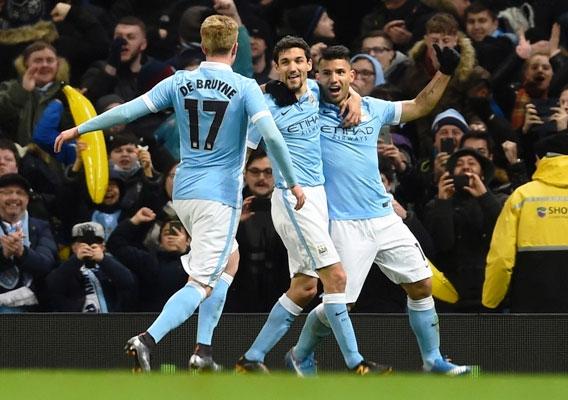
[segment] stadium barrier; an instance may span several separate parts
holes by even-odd
[[[79,314],[0,314],[0,368],[113,369],[127,369],[132,366],[122,349],[127,339],[146,328],[155,318],[156,314],[111,314],[101,315]],[[441,350],[456,362],[479,365],[483,371],[515,373],[568,372],[568,358],[566,340],[568,329],[568,314],[513,315],[481,314],[440,314]],[[361,352],[369,359],[392,365],[398,371],[419,371],[421,364],[418,348],[406,316],[402,314],[354,314],[352,318],[358,337]],[[214,356],[217,362],[230,369],[252,342],[266,319],[266,314],[226,314],[221,319],[214,338]],[[197,318],[193,318],[166,337],[157,347],[152,360],[153,368],[162,371],[182,370],[187,368],[187,363],[195,342]],[[284,369],[283,356],[298,337],[305,315],[298,317],[291,330],[266,358],[266,364],[273,369]],[[330,335],[316,352],[320,370],[344,370],[344,366],[336,341]]]

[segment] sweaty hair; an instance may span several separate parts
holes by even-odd
[[[146,26],[144,22],[140,19],[134,16],[126,16],[122,18],[117,22],[117,25],[121,24],[122,25],[129,25],[138,26],[142,32],[145,38],[146,36]]]
[[[25,48],[22,53],[24,63],[28,63],[27,62],[31,54],[35,52],[45,50],[43,49],[47,49],[51,50],[57,57],[57,52],[55,48],[50,44],[44,41],[36,41]]]
[[[453,35],[457,34],[459,27],[458,23],[454,17],[450,14],[446,13],[437,13],[428,20],[426,24],[426,34],[435,33],[450,35]]]
[[[201,41],[203,47],[208,55],[226,55],[230,52],[237,40],[238,27],[235,21],[230,17],[219,15],[213,15],[206,18],[203,22],[200,29]]]
[[[293,48],[299,48],[303,50],[308,61],[311,59],[310,48],[304,39],[297,37],[288,35],[279,40],[275,46],[273,52],[273,58],[274,62],[278,64],[278,61],[280,53],[286,50]]]
[[[322,52],[320,60],[325,60],[327,61],[339,59],[346,60],[350,65],[350,52],[348,48],[342,45],[336,45],[325,48]]]
[[[476,1],[466,8],[464,12],[464,19],[465,17],[466,19],[469,14],[478,14],[486,11],[494,21],[497,17],[494,11],[484,3],[480,1]]]
[[[267,157],[267,154],[264,149],[263,149],[259,147],[251,152],[247,160],[245,165],[245,169],[248,169],[251,164],[255,161],[259,159]]]

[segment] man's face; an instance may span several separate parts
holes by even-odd
[[[435,67],[439,69],[439,63],[437,59],[436,53],[433,47],[434,44],[436,44],[442,49],[446,47],[453,48],[457,47],[458,38],[458,34],[433,33],[429,33],[425,35],[425,42],[427,46],[427,53],[430,58],[433,62]]]
[[[472,148],[485,157],[491,160],[493,159],[492,155],[489,150],[486,140],[479,138],[470,138],[466,140],[465,140],[463,144],[463,148]]]
[[[116,204],[119,200],[120,196],[120,190],[119,186],[116,182],[112,181],[109,181],[107,188],[107,190],[103,199],[103,204],[108,206]]]
[[[18,169],[17,165],[16,158],[13,152],[7,149],[0,149],[0,176],[10,173],[18,173]]]
[[[460,157],[459,157],[454,168],[453,175],[462,175],[466,173],[472,173],[478,175],[483,180],[482,169],[480,164],[476,158],[470,155],[465,155]]]
[[[169,200],[172,198],[173,188],[173,184],[176,172],[177,166],[177,164],[172,167],[168,173],[165,178],[165,190]]]
[[[457,147],[464,133],[461,129],[453,125],[444,125],[436,132],[435,137],[434,143],[434,147],[439,153],[441,150],[441,143],[442,139],[452,138],[454,141],[454,147],[458,148]]]
[[[115,27],[114,38],[121,37],[128,42],[122,47],[121,56],[121,63],[129,63],[135,60],[147,47],[147,42],[144,33],[140,27],[136,25],[131,25],[119,24]]]
[[[559,100],[559,104],[567,113],[568,111],[568,90],[564,90],[561,94]]]
[[[328,101],[334,104],[338,104],[343,100],[348,97],[350,85],[354,82],[354,73],[348,61],[343,59],[325,60],[322,59],[319,64],[318,82],[320,83],[325,96]]]
[[[245,182],[252,194],[260,198],[269,198],[274,188],[274,178],[273,178],[271,165],[268,157],[263,157],[253,161],[247,168],[245,172]]]
[[[481,11],[483,12],[472,14],[474,13],[468,13],[466,20],[466,31],[468,35],[473,41],[478,42],[482,41],[486,37],[491,35],[497,29],[498,25],[498,21],[492,18],[491,14],[487,11]]]
[[[253,60],[261,57],[265,54],[267,47],[266,43],[264,39],[259,37],[252,36],[250,37],[251,51]]]
[[[325,11],[324,11],[317,24],[314,30],[314,36],[320,38],[331,39],[335,38],[334,26],[334,22]]]
[[[386,70],[390,65],[394,56],[394,51],[391,45],[382,37],[368,37],[364,39],[363,38],[361,51],[365,53],[370,55],[379,61],[383,69]]]
[[[44,48],[46,49],[36,51],[30,54],[26,62],[26,68],[37,68],[36,79],[36,86],[41,87],[55,80],[59,63],[56,55],[50,48]]]
[[[297,47],[283,50],[278,56],[278,61],[276,65],[276,70],[279,76],[279,80],[285,83],[288,88],[296,93],[303,92],[306,88],[307,74],[312,68],[312,64],[311,60],[308,60],[303,49]]]
[[[525,72],[525,83],[530,86],[543,91],[548,89],[553,75],[553,71],[548,56],[537,54],[529,59]]]
[[[138,159],[136,146],[133,144],[125,144],[127,145],[120,146],[112,150],[110,154],[110,159],[113,163],[119,167],[124,170],[129,170],[134,167],[134,165]]]
[[[20,219],[26,211],[29,201],[29,195],[23,188],[17,185],[10,185],[0,189],[0,216],[6,220],[11,220]]]
[[[160,238],[160,247],[164,250],[168,252],[177,252],[181,253],[186,251],[189,244],[189,236],[187,232],[183,227],[178,226],[174,227],[181,233],[178,235],[171,234],[170,230],[171,226],[171,222],[167,222],[164,226],[161,231]]]
[[[355,73],[354,78],[352,85],[354,90],[361,96],[368,96],[374,88],[375,84],[375,77],[376,75],[373,66],[369,60],[363,59],[358,59],[352,63],[352,68]]]

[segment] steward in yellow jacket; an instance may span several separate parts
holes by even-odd
[[[497,308],[509,291],[510,297],[510,311],[515,312],[568,312],[568,133],[556,133],[536,143],[535,149],[539,159],[532,181],[516,189],[508,199],[496,223],[487,260],[482,297],[482,304],[489,308]]]

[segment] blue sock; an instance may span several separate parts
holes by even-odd
[[[228,289],[233,279],[233,277],[223,272],[221,276],[217,281],[211,295],[202,302],[199,307],[197,334],[197,343],[207,345],[211,345],[213,333],[220,319],[225,302]]]
[[[348,368],[351,369],[358,365],[363,359],[362,355],[358,352],[358,347],[354,331],[348,312],[346,305],[345,293],[323,294],[324,312],[329,322]]]
[[[297,305],[284,294],[279,299],[274,306],[271,311],[266,322],[249,350],[245,354],[246,359],[252,361],[264,362],[264,357],[284,335],[289,329],[296,316],[300,314],[302,308]]]
[[[177,327],[187,320],[193,313],[206,296],[205,289],[195,282],[190,282],[171,296],[165,305],[161,313],[147,331],[154,339],[157,343],[169,332]]]
[[[303,360],[316,350],[315,349],[322,339],[331,334],[332,330],[330,326],[325,324],[322,320],[323,318],[328,325],[329,323],[325,315],[323,304],[320,304],[309,313],[306,320],[297,343],[294,347],[294,356],[299,360]]]
[[[417,339],[424,365],[428,368],[432,366],[436,359],[442,359],[440,351],[439,323],[437,314],[434,305],[434,299],[430,296],[424,299],[418,300],[407,299],[408,312],[410,325]]]

